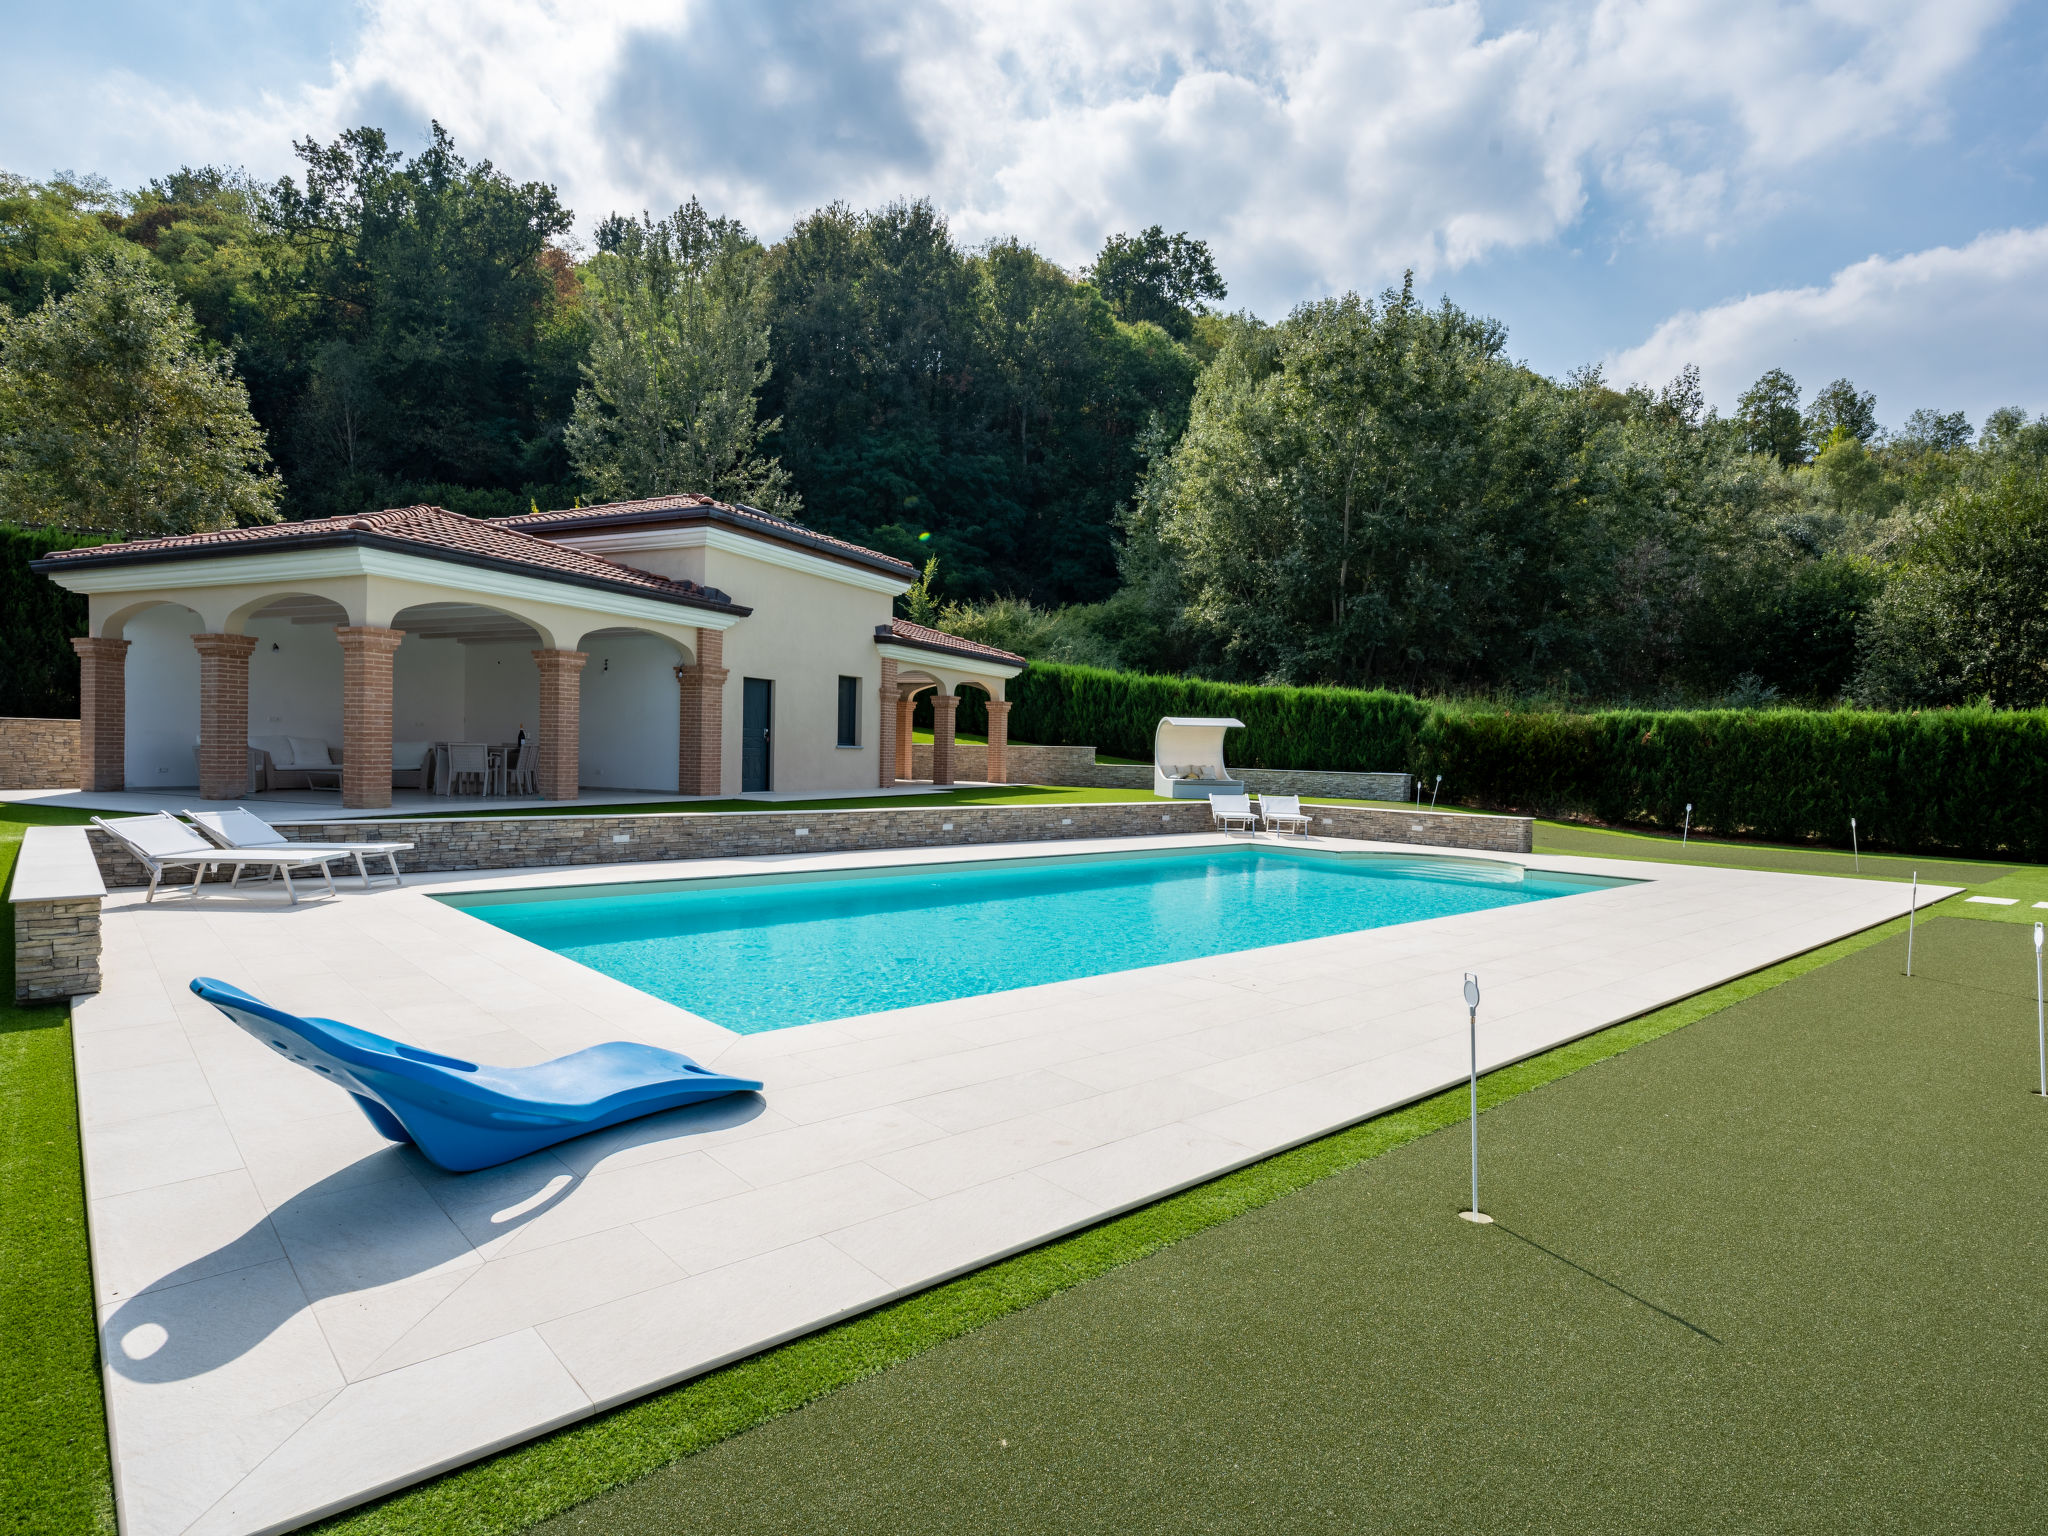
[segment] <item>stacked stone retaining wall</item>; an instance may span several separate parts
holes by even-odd
[[[1153,769],[1149,764],[1098,763],[1093,746],[1048,746],[1012,743],[1009,747],[1008,780],[1014,783],[1075,787],[1149,790],[1154,786]],[[1233,769],[1251,793],[1295,794],[1335,798],[1406,801],[1413,794],[1413,780],[1407,773],[1370,773],[1322,770]],[[954,772],[957,782],[984,782],[987,770],[986,746],[973,743],[955,743]],[[931,779],[932,746],[925,743],[913,746],[913,778]]]
[[[100,899],[89,899],[13,902],[16,1003],[60,1001],[101,990]]]
[[[1150,800],[1137,802],[712,813],[675,813],[321,821],[279,825],[287,836],[304,842],[402,840],[417,846],[399,859],[407,873],[617,864],[722,857],[1197,833],[1213,829],[1206,802]],[[1532,822],[1524,818],[1328,806],[1312,808],[1318,835],[1510,853],[1530,851]],[[131,888],[147,884],[145,870],[96,827],[90,836],[103,878],[110,887]],[[172,882],[188,883],[189,873],[177,872]]]
[[[1099,788],[1151,788],[1150,766],[1097,764],[1093,746],[1052,746],[1012,743],[1008,747],[1007,781],[1014,783]],[[952,773],[958,782],[985,782],[987,772],[987,749],[984,743],[955,742]],[[932,776],[933,744],[919,743],[913,745],[913,779],[929,780]]]
[[[72,719],[0,717],[0,789],[76,788],[80,782],[80,720]]]

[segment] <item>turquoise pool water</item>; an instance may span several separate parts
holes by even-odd
[[[1484,861],[1238,846],[814,873],[464,894],[439,898],[478,918],[735,1031],[749,1033],[1540,900],[1632,882],[1531,872]]]

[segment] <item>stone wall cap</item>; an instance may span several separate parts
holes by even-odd
[[[9,899],[14,903],[99,899],[108,894],[84,826],[32,826],[26,829],[15,868]]]

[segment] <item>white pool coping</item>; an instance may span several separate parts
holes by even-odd
[[[1638,885],[748,1036],[736,1035],[431,899],[456,892],[1212,845],[1237,840],[1204,835],[434,876],[286,907],[271,899],[110,897],[104,915],[106,990],[75,1005],[75,1043],[94,1274],[119,1509],[125,1536],[233,1536],[287,1530],[1223,1173],[1462,1080],[1467,1050],[1460,976],[1482,976],[1481,1067],[1498,1066],[1905,913],[1905,884],[1589,858],[1458,853],[1565,872],[1636,877]],[[337,1089],[259,1046],[186,990],[197,974],[220,976],[274,1003],[488,1062],[523,1065],[616,1037],[648,1041],[767,1082],[766,1092],[617,1127],[490,1171],[451,1177],[381,1138]],[[1428,855],[1446,851],[1313,839],[1311,845]],[[946,965],[946,933],[934,924],[932,966]]]

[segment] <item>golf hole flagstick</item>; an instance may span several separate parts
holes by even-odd
[[[1478,1180],[1476,1010],[1480,999],[1480,990],[1476,974],[1468,973],[1464,976],[1463,995],[1468,1008],[1468,1023],[1470,1043],[1470,1141],[1471,1203],[1469,1209],[1460,1212],[1461,1219],[1477,1224],[1492,1224],[1493,1218],[1481,1211],[1479,1203]]]
[[[2033,945],[2036,962],[2037,1004],[2037,1038],[2039,1043],[2041,1066],[2041,1096],[2048,1099],[2048,1014],[2044,1014],[2043,1001],[2042,964],[2044,937],[2044,925],[2037,921],[2033,926]]]

